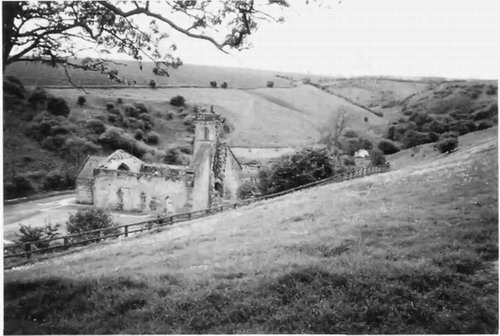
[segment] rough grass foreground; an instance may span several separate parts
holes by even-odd
[[[262,240],[261,250],[248,250],[240,255],[234,251],[214,258],[232,259],[231,266],[218,271],[209,268],[201,275],[193,276],[189,261],[184,265],[173,262],[186,255],[189,247],[177,245],[162,255],[157,251],[140,251],[148,256],[140,267],[129,262],[130,273],[113,270],[103,271],[94,259],[92,266],[85,265],[86,260],[54,264],[35,276],[35,270],[7,272],[5,286],[5,333],[85,333],[291,333],[498,333],[498,280],[494,265],[498,258],[497,158],[491,150],[463,162],[447,162],[412,171],[398,171],[346,183],[344,187],[327,186],[275,201],[275,211],[289,207],[294,200],[307,203],[308,214],[289,208],[290,219],[281,222],[260,218],[270,230],[282,230],[282,239]],[[309,234],[292,239],[290,234],[303,224]],[[118,267],[127,260],[111,250],[110,256]],[[344,193],[335,206],[325,206],[334,193]],[[262,260],[264,251],[268,256],[264,265],[250,262],[253,254]],[[199,243],[198,250],[215,243],[216,237]],[[257,206],[246,217],[261,218]],[[163,268],[158,268],[160,258],[171,261]],[[198,261],[207,263],[208,256],[197,255]],[[250,244],[253,236],[249,234],[243,237]],[[95,267],[95,272],[82,270],[86,267]],[[354,193],[361,204],[355,205]],[[235,222],[234,226],[241,229],[241,223]],[[73,269],[65,273],[65,267]]]

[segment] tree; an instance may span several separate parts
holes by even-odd
[[[36,2],[20,1],[2,2],[3,16],[3,67],[19,61],[41,62],[53,66],[62,65],[71,83],[68,68],[76,68],[104,73],[112,80],[120,82],[124,81],[113,67],[113,62],[104,58],[75,60],[81,47],[93,48],[104,53],[117,52],[128,55],[139,61],[147,59],[155,63],[153,70],[154,75],[168,75],[167,69],[171,67],[176,68],[182,64],[181,60],[173,54],[178,47],[173,43],[168,47],[164,45],[169,39],[168,29],[190,38],[207,41],[223,52],[229,49],[241,50],[249,47],[248,36],[257,30],[262,21],[282,22],[284,18],[271,16],[270,7],[288,7],[286,0],[252,0],[240,1],[226,0],[214,1],[204,0],[178,1],[134,1],[130,2],[92,1],[58,1]],[[139,23],[144,16],[150,22],[147,26]]]
[[[330,128],[326,131],[328,132],[326,140],[327,147],[331,149],[332,147],[341,148],[340,138],[345,129],[349,122],[349,118],[346,114],[345,110],[342,107],[337,115],[330,124]]]

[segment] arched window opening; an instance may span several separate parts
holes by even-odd
[[[205,127],[204,130],[204,140],[209,140],[209,131],[208,127]]]
[[[221,183],[217,182],[214,184],[214,188],[221,196],[223,193],[223,187]]]
[[[118,168],[118,170],[125,171],[130,171],[130,169],[126,164],[122,163]]]

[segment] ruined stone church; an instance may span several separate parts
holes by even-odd
[[[241,183],[241,166],[228,145],[221,141],[222,125],[224,121],[219,114],[212,113],[198,113],[195,118],[195,134],[193,155],[189,166],[182,166],[162,164],[148,164],[123,150],[118,150],[107,157],[88,156],[77,175],[76,186],[77,202],[84,204],[91,204],[99,208],[166,215],[209,208],[225,202],[236,201],[238,188]]]

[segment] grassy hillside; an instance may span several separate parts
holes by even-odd
[[[308,190],[169,228],[157,233],[110,242],[24,268],[5,272],[5,333],[368,333],[373,334],[498,333],[498,278],[496,268],[498,257],[498,136],[495,128],[460,138],[460,149],[454,153],[421,158],[415,162],[400,162],[400,169],[383,174]]]
[[[247,88],[266,87],[268,81],[273,81],[275,87],[290,87],[290,80],[276,77],[274,72],[267,71],[196,65],[185,65],[169,71],[170,76],[157,76],[152,73],[153,63],[143,63],[141,69],[138,62],[130,61],[117,61],[112,67],[119,72],[119,76],[129,80],[134,80],[137,85],[148,85],[151,80],[155,81],[157,85],[166,86],[183,86],[210,87],[210,81],[216,81],[218,86],[226,81],[229,88]],[[19,78],[25,85],[44,86],[70,86],[63,68],[54,68],[29,62],[22,62],[9,65],[5,71],[5,75],[13,75]],[[69,71],[73,82],[77,85],[121,85],[108,80],[107,76],[98,73],[85,71],[78,69],[74,69]],[[122,84],[125,88],[128,85]]]

